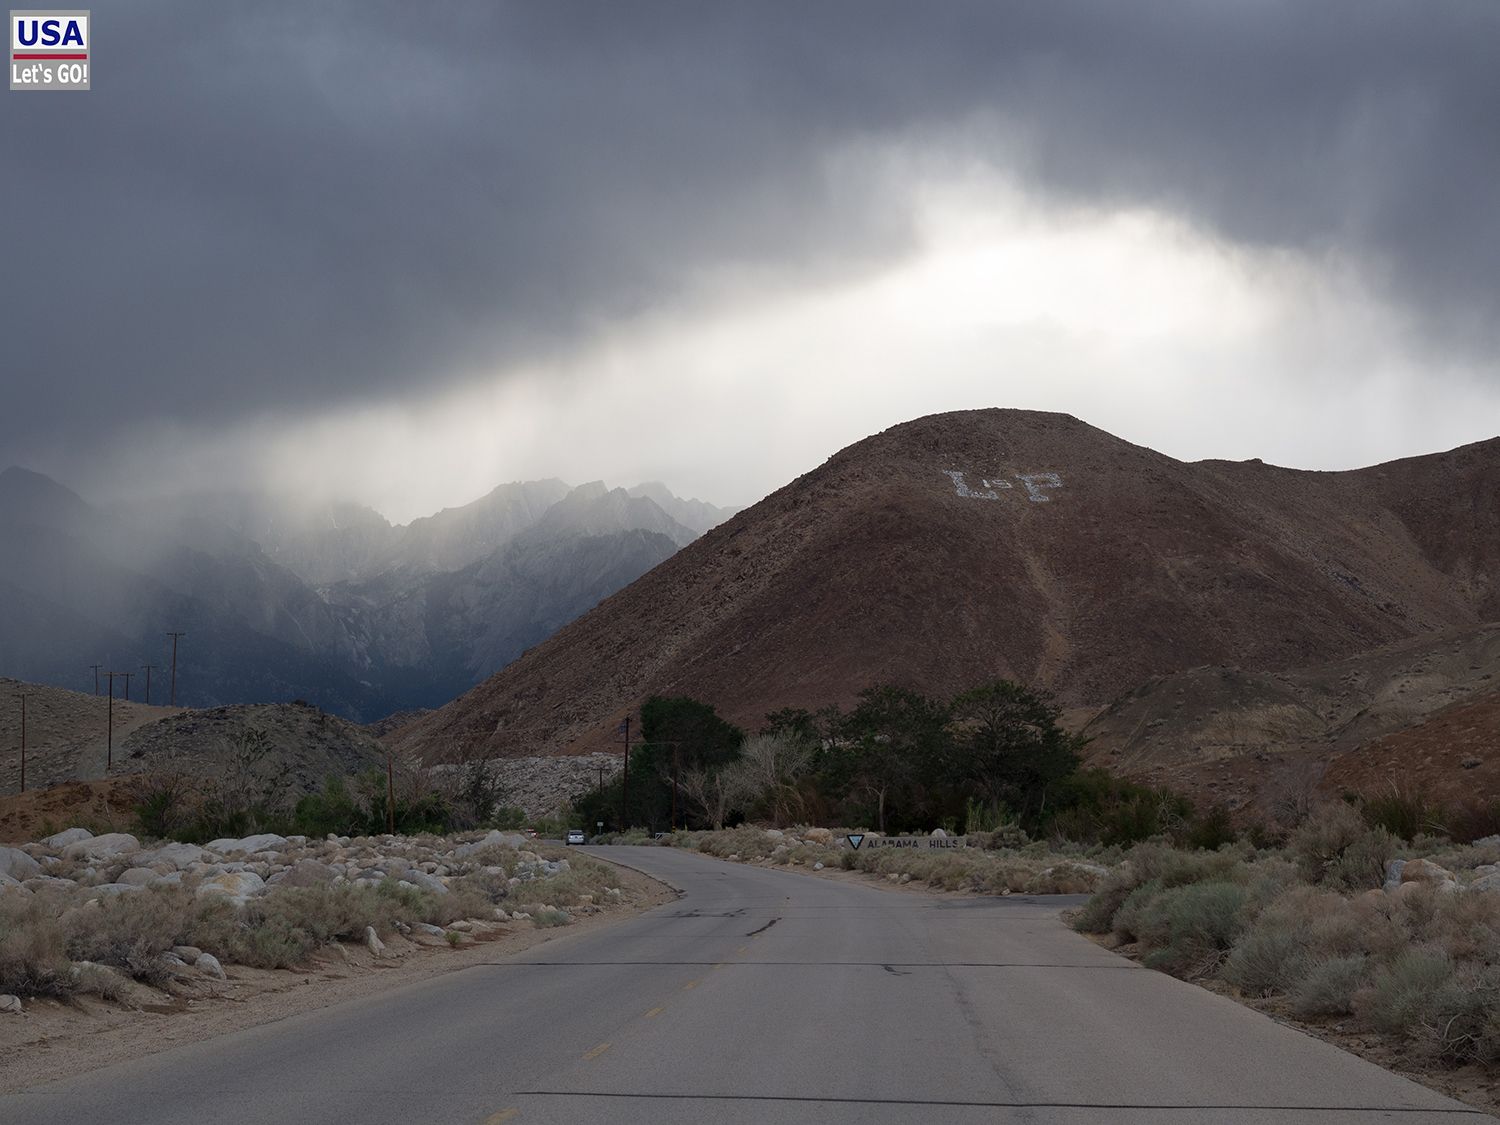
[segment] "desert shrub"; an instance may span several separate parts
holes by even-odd
[[[1159,890],[1204,881],[1230,878],[1243,882],[1248,875],[1240,853],[1228,850],[1216,852],[1185,852],[1160,843],[1139,844],[1131,849],[1124,860],[1104,880],[1091,899],[1075,916],[1073,924],[1080,931],[1093,933],[1122,932],[1115,922],[1116,915],[1137,889],[1151,883]],[[1134,932],[1127,923],[1124,932]]]
[[[118,967],[134,978],[154,985],[164,983],[170,976],[170,968],[163,956],[177,941],[185,926],[192,902],[191,894],[179,887],[151,887],[144,890],[103,899],[98,906],[67,911],[62,920],[67,955],[74,960],[86,960]]]
[[[442,926],[461,919],[493,919],[495,905],[485,890],[462,883],[455,883],[447,895],[424,894],[425,908],[417,920]]]
[[[1077,894],[1091,892],[1098,884],[1098,876],[1071,862],[1064,861],[1042,870],[1026,879],[1021,889],[1030,894]]]
[[[249,924],[238,933],[231,959],[238,963],[260,968],[287,968],[303,963],[321,944],[308,931],[298,928],[285,918],[271,916]]]
[[[1309,963],[1301,977],[1290,989],[1291,1011],[1303,1018],[1342,1016],[1352,1013],[1354,996],[1370,977],[1370,959],[1361,953],[1320,959]]]
[[[222,961],[230,959],[241,929],[240,910],[234,903],[221,896],[207,896],[193,901],[184,918],[179,943],[196,947],[211,953]]]
[[[729,829],[703,833],[698,842],[698,849],[708,854],[723,858],[736,853],[744,860],[767,858],[782,841],[753,826],[743,825]]]
[[[1003,801],[984,801],[971,796],[965,806],[965,835],[972,835],[994,832],[1003,827],[1014,823],[1015,818]]]
[[[1442,818],[1444,832],[1454,843],[1467,844],[1479,839],[1500,835],[1500,800],[1490,799],[1478,799],[1462,803],[1447,810]]]
[[[1365,954],[1370,920],[1343,896],[1304,885],[1289,888],[1263,906],[1225,963],[1224,978],[1251,995],[1272,995],[1295,990],[1315,964],[1335,958]]]
[[[1360,805],[1361,816],[1369,826],[1383,829],[1393,837],[1410,841],[1424,834],[1439,830],[1440,810],[1416,790],[1397,786],[1393,783],[1388,791],[1362,798]]]
[[[1434,911],[1427,928],[1428,935],[1459,961],[1494,962],[1500,955],[1500,895],[1489,893],[1462,893],[1434,895]]]
[[[1228,807],[1217,803],[1191,820],[1184,841],[1188,847],[1212,851],[1235,841],[1237,837]]]
[[[538,928],[550,928],[568,925],[571,921],[571,917],[563,910],[550,906],[543,906],[532,914],[532,922]]]
[[[0,895],[0,992],[23,996],[66,996],[77,990],[77,982],[70,973],[63,932],[57,915],[56,904],[39,895],[17,895]]]
[[[199,797],[196,783],[183,773],[168,771],[144,775],[134,784],[134,826],[138,834],[144,838],[163,839],[176,839],[192,824],[196,817]]]
[[[1418,1031],[1431,1012],[1434,997],[1451,985],[1455,970],[1454,962],[1446,953],[1428,948],[1411,948],[1401,952],[1389,963],[1378,969],[1370,986],[1354,997],[1355,1010],[1362,1020],[1378,1030],[1407,1039]]]
[[[1287,991],[1301,981],[1310,967],[1307,944],[1302,935],[1279,927],[1257,923],[1234,947],[1225,961],[1223,972],[1224,978],[1248,995],[1267,996]]]
[[[1294,887],[1304,886],[1298,866],[1278,855],[1260,857],[1245,867],[1243,875],[1248,889],[1247,910],[1252,916]]]
[[[1149,928],[1155,922],[1161,920],[1159,915],[1147,912],[1149,907],[1165,889],[1159,880],[1153,880],[1134,887],[1129,891],[1117,911],[1113,914],[1110,924],[1111,932],[1119,940],[1125,943],[1139,941],[1145,944],[1156,944],[1165,940],[1165,931],[1158,933]]]
[[[1246,889],[1237,883],[1214,881],[1163,890],[1141,905],[1135,924],[1142,944],[1154,947],[1144,960],[1147,965],[1181,976],[1203,975],[1216,969],[1244,929],[1243,908],[1246,897]]]
[[[242,911],[244,926],[250,931],[279,936],[274,944],[292,944],[292,935],[298,935],[294,943],[303,948],[303,956],[319,946],[338,939],[355,940],[362,938],[366,927],[374,925],[378,931],[387,932],[393,928],[396,915],[404,912],[392,903],[392,897],[368,887],[324,884],[310,887],[280,888],[247,904]]]
[[[1394,841],[1386,828],[1369,826],[1354,808],[1342,803],[1323,806],[1307,818],[1289,837],[1287,849],[1306,880],[1340,890],[1358,890],[1379,887],[1383,881],[1386,864],[1394,856]]]
[[[349,791],[343,777],[331,776],[324,780],[320,791],[308,794],[299,799],[294,810],[293,821],[298,833],[317,838],[330,834],[355,836],[364,834],[369,828],[369,810],[360,805]]]

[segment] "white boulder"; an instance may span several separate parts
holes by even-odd
[[[0,875],[5,875],[18,882],[42,874],[43,868],[34,858],[18,848],[0,847]]]
[[[75,842],[65,847],[63,853],[66,858],[75,859],[85,859],[93,861],[108,859],[128,853],[140,851],[140,841],[133,835],[126,833],[108,833]]]
[[[194,967],[208,975],[218,979],[226,979],[226,974],[219,960],[211,954],[202,951],[194,961]]]
[[[205,896],[222,895],[241,904],[251,896],[264,890],[265,884],[261,877],[250,871],[225,873],[206,880],[199,885],[196,893],[201,897]]]
[[[79,827],[71,827],[46,838],[40,842],[55,851],[59,851],[72,844],[90,839],[94,836],[89,830]]]

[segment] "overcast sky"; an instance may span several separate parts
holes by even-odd
[[[93,1],[91,92],[0,94],[0,191],[7,223],[0,253],[0,458],[51,473],[93,499],[195,486],[273,487],[362,500],[402,522],[518,478],[664,480],[678,493],[748,504],[862,436],[921,414],[986,405],[1060,410],[1178,457],[1255,457],[1308,468],[1347,467],[1500,435],[1500,4],[1490,0],[1145,3],[837,2],[166,3]]]

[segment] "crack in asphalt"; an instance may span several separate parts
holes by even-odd
[[[1038,1108],[1140,1110],[1200,1113],[1205,1110],[1310,1112],[1315,1113],[1445,1114],[1455,1116],[1471,1116],[1488,1119],[1489,1115],[1476,1108],[1425,1108],[1394,1106],[1351,1106],[1296,1104],[1105,1102],[1017,1100],[1007,1101],[882,1098],[867,1098],[803,1095],[735,1095],[545,1090],[519,1090],[511,1092],[513,1097],[611,1098],[685,1101],[817,1103],[868,1105],[903,1105],[927,1107],[986,1108]]]

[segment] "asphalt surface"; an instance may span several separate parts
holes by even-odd
[[[1232,1125],[1376,1122],[1442,1125],[1493,1119],[1215,995],[1120,959],[1065,929],[1056,914],[1078,898],[953,899],[901,893],[712,860],[662,847],[587,849],[663,878],[687,893],[681,899],[617,925],[563,937],[520,954],[363,999],[0,1098],[4,1125],[313,1123],[497,1125],[501,1123],[878,1123],[1222,1123]]]

